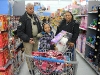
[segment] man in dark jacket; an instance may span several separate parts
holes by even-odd
[[[19,25],[17,29],[17,33],[18,37],[22,39],[23,40],[23,44],[25,49],[25,53],[28,55],[31,55],[33,50],[38,50],[38,43],[37,34],[41,32],[42,31],[42,27],[41,26],[38,18],[34,13],[34,8],[33,4],[29,3],[26,5],[26,13],[25,11],[24,15],[21,16],[19,21]],[[28,61],[27,57],[26,59],[28,66],[30,72],[30,70],[32,65],[30,61]]]
[[[70,33],[72,33],[72,37],[69,43],[70,48],[71,47],[75,46],[73,45],[76,44],[76,41],[78,37],[79,33],[79,25],[74,19],[73,21],[73,16],[71,12],[67,11],[65,14],[65,17],[61,22],[57,29],[56,36],[60,31],[64,30]]]

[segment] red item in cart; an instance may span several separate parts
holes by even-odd
[[[8,45],[8,33],[6,32],[4,32],[0,34],[0,48],[3,48]]]
[[[62,63],[63,64],[59,63],[53,62],[38,60],[39,59],[34,59],[35,64],[38,68],[42,74],[47,74],[47,75],[52,73],[54,71],[62,71],[63,67],[64,69],[64,64]],[[32,52],[32,55],[35,56],[40,56],[49,58],[53,58],[61,60],[65,60],[65,58],[62,53],[57,51],[51,50],[50,50],[46,52],[41,53],[43,52]],[[48,71],[49,71],[49,72],[48,73]]]
[[[7,49],[0,51],[0,67],[2,67],[8,62],[9,58],[9,54],[8,49]]]

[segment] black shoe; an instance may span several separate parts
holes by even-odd
[[[29,70],[29,73],[32,74],[32,72],[33,71]]]
[[[34,70],[29,70],[29,73],[32,74],[33,72],[33,75],[35,75]]]
[[[35,75],[34,70],[32,70],[33,74],[34,75]]]

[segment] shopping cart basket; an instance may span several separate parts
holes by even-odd
[[[30,64],[33,70],[34,70],[34,74],[31,75],[76,75],[77,71],[78,62],[77,62],[76,58],[76,54],[75,47],[71,48],[69,48],[66,44],[67,41],[68,43],[68,37],[66,36],[66,32],[64,31],[60,31],[62,32],[58,34],[52,41],[52,43],[53,43],[59,46],[59,47],[63,46],[62,47],[61,49],[60,47],[58,51],[50,50],[46,52],[32,52],[32,56],[26,55],[26,56],[32,64]]]
[[[34,72],[35,73],[31,75],[76,75],[77,67],[78,62],[77,61],[73,61],[71,57],[72,57],[72,55],[70,51],[68,50],[64,53],[66,54],[62,54],[61,52],[51,50],[47,52],[32,52],[32,55],[34,56],[25,55],[28,59],[29,57],[30,62],[33,62],[33,64],[29,64],[33,67]]]

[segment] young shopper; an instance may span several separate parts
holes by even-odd
[[[51,41],[54,37],[54,33],[53,33],[52,29],[48,23],[44,23],[43,27],[43,31],[39,34],[38,33],[38,37],[40,37],[40,41],[38,42],[40,42],[39,47],[39,51],[44,52],[50,50],[56,50],[57,49],[55,45],[56,44],[52,44]]]

